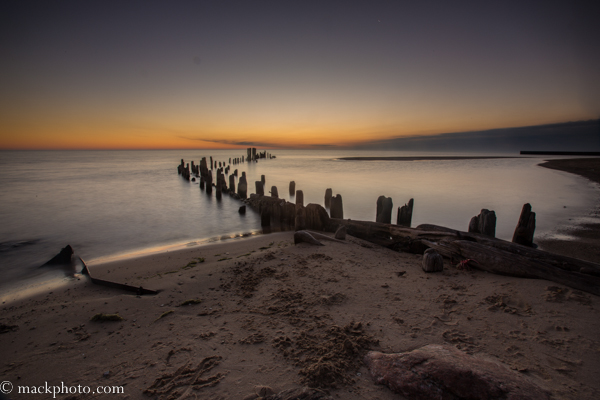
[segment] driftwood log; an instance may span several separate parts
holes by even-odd
[[[340,225],[345,225],[348,234],[395,250],[421,254],[428,248],[433,248],[440,254],[454,262],[466,261],[469,266],[498,274],[528,278],[536,278],[545,279],[600,296],[600,265],[595,263],[555,254],[480,234],[464,232],[434,225],[420,225],[416,228],[410,228],[373,222],[335,219],[330,219],[328,230],[333,231]]]

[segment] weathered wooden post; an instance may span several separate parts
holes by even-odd
[[[413,211],[414,199],[411,198],[407,204],[398,208],[397,225],[409,227],[411,226],[412,216]]]
[[[256,152],[256,148],[252,148],[252,160],[256,160],[257,158]]]
[[[242,172],[242,176],[239,178],[238,185],[238,194],[240,198],[245,199],[247,198],[247,183],[246,179],[245,172]]]
[[[330,214],[331,218],[334,218],[343,219],[343,207],[342,196],[339,194],[335,195],[337,196],[331,198]]]
[[[332,190],[333,189],[329,188],[327,189],[326,189],[324,201],[325,203],[325,208],[330,208],[331,206]]]
[[[204,190],[205,184],[205,180],[204,176],[201,175],[200,178],[200,186],[199,184],[200,190]]]
[[[246,158],[249,163],[251,160],[251,148],[247,148],[247,156]]]
[[[216,191],[216,198],[217,200],[221,200],[222,196],[222,192],[221,175],[219,174],[217,174]]]
[[[306,210],[304,206],[300,206],[296,205],[295,227],[296,232],[297,231],[306,229]]]
[[[229,190],[231,193],[235,193],[235,177],[232,173],[232,175],[229,175]]]
[[[495,238],[496,221],[496,217],[495,212],[486,209],[482,209],[479,215],[471,218],[468,228],[468,232],[479,233],[487,235]]]
[[[260,214],[261,218],[261,226],[263,227],[267,227],[271,225],[271,217],[270,208],[268,207],[264,207],[261,212]]]
[[[266,180],[265,175],[261,175],[261,181],[264,188],[266,184]]]
[[[206,192],[207,194],[211,194],[212,192],[212,171],[209,170],[208,173],[206,183]]]
[[[382,223],[391,224],[391,219],[393,204],[391,197],[386,197],[382,195],[377,199],[376,214],[376,222]]]
[[[295,193],[295,181],[290,181],[289,188],[289,192],[290,196],[294,195]]]
[[[297,209],[299,206],[303,207],[303,191],[301,190],[297,190],[296,193],[295,198],[296,202],[295,203]]]
[[[535,213],[531,211],[533,209],[529,203],[525,203],[523,207],[519,219],[518,223],[513,236],[512,242],[531,247],[533,246],[533,239],[535,228],[536,223],[535,218]]]
[[[271,197],[279,198],[278,197],[278,190],[276,186],[272,186],[271,191]]]
[[[264,190],[263,183],[260,181],[255,181],[255,186],[256,194],[260,196],[264,196]]]
[[[210,169],[213,170],[213,159],[211,155],[210,158]]]
[[[422,268],[425,272],[438,272],[443,271],[443,257],[439,254],[432,248],[428,248],[423,255]]]

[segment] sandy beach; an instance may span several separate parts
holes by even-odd
[[[134,399],[253,399],[295,388],[312,387],[336,399],[404,399],[384,385],[375,384],[362,360],[368,349],[389,353],[407,352],[431,344],[449,345],[466,353],[494,359],[550,393],[555,399],[592,399],[600,397],[600,303],[598,297],[544,280],[521,279],[462,268],[444,259],[444,272],[426,273],[421,269],[422,255],[397,252],[348,236],[344,243],[325,240],[322,247],[304,243],[294,245],[293,232],[280,232],[100,264],[88,263],[94,277],[161,291],[156,295],[136,295],[92,284],[82,276],[49,293],[2,304],[0,346],[2,381],[9,381],[14,389],[8,398],[41,398],[35,394],[17,394],[17,386],[55,385],[122,388],[121,394],[58,394],[56,398],[70,399],[111,398]],[[540,242],[540,248],[600,263],[596,225],[577,231],[588,241]],[[598,158],[579,162],[577,168],[600,170]]]

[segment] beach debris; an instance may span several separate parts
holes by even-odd
[[[90,321],[99,322],[105,322],[109,321],[112,322],[119,321],[123,321],[124,319],[117,313],[118,314],[114,314],[96,313],[90,320]]]
[[[388,354],[372,351],[365,356],[364,361],[376,384],[385,384],[394,392],[411,399],[448,399],[453,398],[476,399],[508,399],[535,400],[550,399],[550,394],[527,377],[512,370],[504,364],[494,359],[473,356],[447,345],[429,345],[406,353]]]
[[[69,245],[67,245],[55,256],[51,259],[42,265],[42,267],[46,266],[59,265],[70,265],[72,261],[72,256],[74,253],[72,247]]]
[[[479,265],[479,264],[476,260],[472,259],[465,259],[463,260],[458,262],[455,267],[460,270],[469,270],[469,263],[471,262]]]
[[[148,294],[153,295],[158,294],[158,291],[143,288],[142,286],[137,287],[135,286],[113,282],[105,280],[92,277],[91,273],[89,268],[83,260],[84,259],[78,258],[83,266],[83,268],[80,274],[88,276],[92,283],[103,286],[119,289],[135,293],[137,295],[144,295]],[[197,259],[200,261],[198,262],[203,262],[204,260]]]
[[[240,206],[238,210],[238,213],[243,215],[244,214],[246,213],[246,205],[242,205],[244,206]]]
[[[302,230],[300,231],[296,231],[294,234],[294,244],[297,244],[303,242],[311,244],[323,246],[324,245],[320,242],[312,235],[307,231],[306,230]]]
[[[378,197],[376,205],[376,222],[391,224],[391,217],[393,205],[392,198],[381,195]]]
[[[202,300],[200,299],[190,299],[181,303],[180,306],[194,305],[202,303]]]
[[[154,322],[156,322],[161,319],[165,317],[174,313],[174,310],[170,310],[163,312],[158,318],[153,321]]]
[[[526,246],[533,247],[533,238],[536,224],[535,215],[530,204],[526,203],[523,207],[512,240],[512,242],[520,244]]]
[[[330,212],[331,218],[343,219],[343,207],[342,196],[339,194],[335,195],[337,196],[331,198]]]
[[[423,255],[422,268],[425,272],[439,272],[443,271],[443,257],[439,254],[432,248],[428,248]]]
[[[337,229],[335,233],[335,238],[339,240],[345,240],[346,238],[347,230],[345,225],[340,225]]]
[[[332,195],[332,190],[331,188],[327,188],[325,194],[324,200],[325,208],[330,208]]]
[[[272,186],[271,189],[270,194],[271,192],[271,197],[278,198],[278,190],[276,186]]]
[[[289,186],[289,192],[290,196],[293,196],[295,193],[295,181],[290,181]]]
[[[398,208],[397,221],[397,225],[409,227],[411,226],[412,215],[413,211],[414,203],[414,199],[411,198],[407,204]]]
[[[295,200],[296,208],[300,207],[299,206],[303,207],[304,206],[303,201],[304,200],[303,195],[303,191],[301,190],[297,190],[295,193]]]
[[[495,237],[496,223],[496,216],[495,212],[486,209],[482,209],[479,215],[474,217],[470,220],[468,228],[468,232],[475,233],[480,233],[491,237]]]

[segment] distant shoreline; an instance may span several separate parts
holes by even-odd
[[[358,161],[432,161],[443,160],[441,161],[450,160],[460,160],[483,159],[495,159],[518,158],[522,158],[524,157],[510,156],[435,156],[413,157],[403,157],[344,157],[336,158],[337,160]]]

